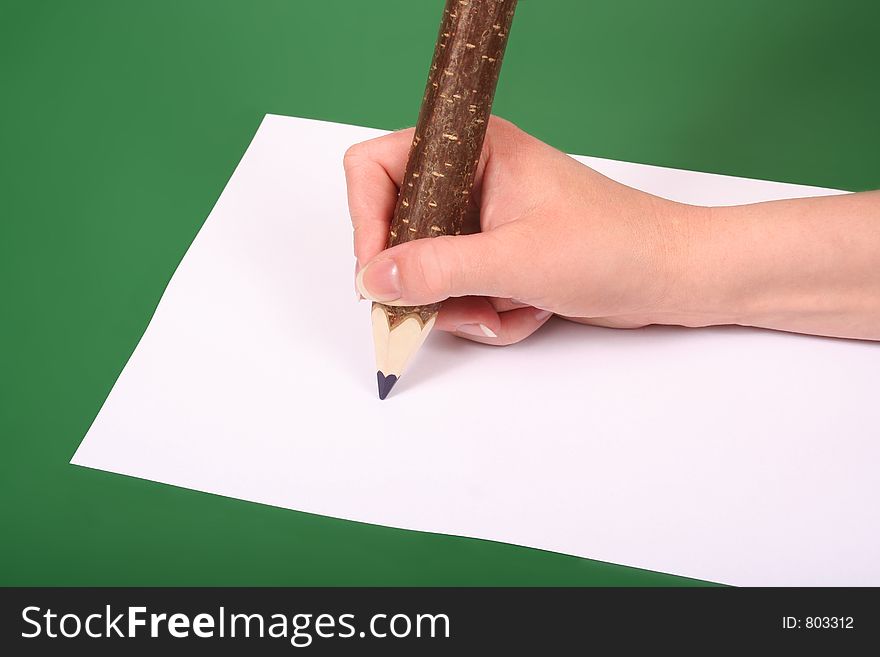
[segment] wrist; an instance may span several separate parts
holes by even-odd
[[[673,203],[667,207],[664,223],[666,236],[665,293],[652,323],[696,327],[736,324],[741,323],[744,310],[739,280],[730,274],[731,254],[742,252],[729,228],[730,220],[725,208],[697,206]]]

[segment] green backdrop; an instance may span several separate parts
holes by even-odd
[[[395,129],[415,122],[443,0],[0,1],[0,403],[0,524],[0,584],[72,584],[384,584],[688,584],[689,580],[501,544],[387,529],[272,508],[70,466],[70,458],[148,323],[164,287],[267,111]],[[563,150],[633,161],[858,190],[880,187],[880,4],[871,0],[736,0],[522,0],[513,31],[495,111]]]

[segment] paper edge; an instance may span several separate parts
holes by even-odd
[[[745,180],[770,184],[780,184],[787,185],[824,192],[831,192],[839,194],[854,193],[854,191],[808,184],[804,183],[743,176],[696,169],[690,169],[643,162],[637,162],[584,154],[562,152],[567,155],[615,164],[630,165],[677,172],[687,174],[700,174],[720,177],[735,180]],[[293,120],[331,125],[374,130],[384,135],[395,131],[390,129],[338,121],[334,121],[304,117],[299,117],[270,113],[265,114],[261,124],[268,118],[275,120]],[[802,196],[794,196],[789,198],[809,198],[814,195],[806,194]]]
[[[211,215],[216,208],[224,191],[234,177],[268,117],[277,118],[284,118],[278,115],[268,113],[263,116],[238,161],[223,186],[222,190],[201,223],[195,235],[186,248],[163,287],[158,301],[152,310],[146,324],[138,337],[134,347],[126,358],[124,364],[117,374],[109,391],[101,403],[97,412],[92,419],[67,464],[89,467],[76,459],[87,437],[111,396],[130,361],[148,331],[163,300],[180,267],[195,244]]]
[[[735,587],[739,585],[699,577],[664,571],[633,564],[609,561],[536,546],[524,543],[517,543],[462,533],[453,533],[429,529],[413,528],[390,523],[377,523],[343,515],[328,515],[312,511],[292,508],[269,502],[253,500],[208,490],[199,487],[174,483],[161,479],[148,478],[141,475],[115,470],[110,470],[88,464],[71,462],[72,465],[96,472],[137,479],[147,483],[168,486],[185,491],[189,491],[234,501],[263,506],[329,520],[338,520],[370,527],[393,529],[397,531],[416,532],[427,535],[436,535],[508,546],[581,560],[585,560],[621,568],[634,569],[644,572],[723,587]]]

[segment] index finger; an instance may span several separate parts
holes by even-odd
[[[354,231],[354,249],[359,267],[366,263],[386,247],[390,222],[392,218],[414,133],[414,127],[356,144],[346,152],[343,162],[346,179],[349,210]]]

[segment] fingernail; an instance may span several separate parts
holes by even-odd
[[[554,314],[550,311],[544,310],[540,310],[533,315],[537,321],[542,321]]]
[[[356,286],[360,294],[369,299],[381,302],[395,301],[401,297],[401,290],[398,267],[392,259],[382,259],[369,264],[360,271],[356,278]]]
[[[480,323],[478,324],[467,324],[457,327],[456,331],[458,332],[477,337],[494,338],[498,338],[497,334],[487,327],[485,324]]]

